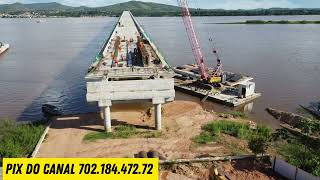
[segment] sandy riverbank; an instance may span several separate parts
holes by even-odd
[[[69,116],[64,116],[56,118],[53,122],[45,140],[42,145],[36,157],[72,157],[76,158],[87,157],[97,158],[118,157],[132,157],[140,151],[148,151],[153,150],[157,151],[167,159],[195,158],[205,156],[221,156],[230,155],[241,151],[247,154],[249,153],[246,142],[231,136],[226,135],[222,135],[223,141],[219,141],[200,146],[193,143],[191,139],[195,136],[200,134],[202,126],[210,121],[224,119],[219,114],[211,111],[205,110],[203,105],[194,101],[184,100],[179,99],[163,106],[163,129],[160,137],[154,138],[133,137],[128,139],[107,139],[90,142],[83,140],[84,136],[89,133],[103,131],[103,121],[99,113],[86,114]],[[139,130],[155,132],[154,127],[153,110],[147,104],[131,104],[127,105],[116,105],[112,107],[112,123],[113,127],[120,125],[134,125]],[[203,164],[194,165],[182,165],[176,166],[176,169],[166,170],[161,170],[160,179],[198,179],[201,177],[208,180],[210,168]],[[252,177],[259,177],[259,179],[274,179],[272,175],[265,174],[261,169],[254,169],[247,171],[227,163],[227,168],[223,167],[229,175],[241,179],[246,179]],[[235,121],[240,120],[231,118]],[[242,119],[241,121],[247,121]]]
[[[223,146],[217,145],[212,145],[205,148],[193,148],[191,138],[200,133],[201,126],[206,123],[217,118],[214,113],[203,111],[201,105],[195,102],[183,101],[179,100],[163,106],[163,127],[162,136],[158,138],[140,138],[99,140],[95,142],[84,142],[83,137],[88,133],[103,130],[103,121],[98,113],[70,116],[59,117],[54,120],[46,138],[40,149],[37,157],[132,157],[134,153],[144,150],[145,151],[154,150],[158,151],[168,159],[183,158],[193,158],[200,154],[215,152],[214,155],[222,155],[229,152]],[[116,108],[112,113],[112,126],[127,124],[136,126],[138,128],[151,130],[154,126],[153,114],[148,114],[148,107],[136,105],[139,107],[131,110],[126,107],[124,112]]]

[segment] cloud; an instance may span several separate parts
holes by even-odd
[[[12,0],[0,0],[0,4],[7,4],[12,3]]]

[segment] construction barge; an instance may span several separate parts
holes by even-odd
[[[214,45],[214,39],[210,37],[209,40],[212,45],[212,52],[216,59],[217,63],[215,67],[207,67],[197,35],[195,27],[194,27],[189,9],[187,0],[178,0],[178,3],[181,8],[183,21],[196,63],[196,65],[186,65],[173,68],[174,72],[176,73],[175,80],[175,89],[195,96],[201,97],[203,102],[208,99],[215,102],[234,107],[242,105],[255,99],[262,95],[259,93],[255,93],[255,83],[251,81],[254,78],[240,74],[223,71],[223,62],[219,55],[218,51]]]
[[[255,84],[256,83],[252,82],[253,78],[249,76],[244,75],[231,72],[223,72],[224,76],[222,82],[217,85],[208,85],[198,82],[198,79],[200,79],[199,69],[197,65],[193,64],[184,65],[182,66],[172,68],[176,74],[174,77],[175,79],[175,90],[195,96],[201,98],[202,103],[207,100],[228,106],[235,107],[243,105],[252,101],[257,98],[261,96],[261,93],[255,93]],[[213,69],[209,69],[209,72],[215,71]]]

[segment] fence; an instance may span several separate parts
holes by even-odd
[[[284,177],[289,179],[292,180],[320,180],[320,177],[313,176],[313,175],[300,169],[299,168],[288,163],[278,158],[274,157],[273,159],[272,157],[273,170]]]

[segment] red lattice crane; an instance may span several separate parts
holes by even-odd
[[[212,75],[208,75],[208,70],[205,64],[204,57],[195,31],[191,17],[191,13],[190,13],[187,0],[177,0],[178,3],[181,8],[182,12],[182,16],[183,20],[187,33],[192,49],[193,53],[194,56],[200,71],[202,81],[203,80],[208,80],[209,82],[213,82],[214,77],[218,77],[221,76],[222,70],[222,64],[217,53],[217,50],[213,48],[213,52],[217,58],[217,65]],[[209,41],[212,41],[211,37]]]

